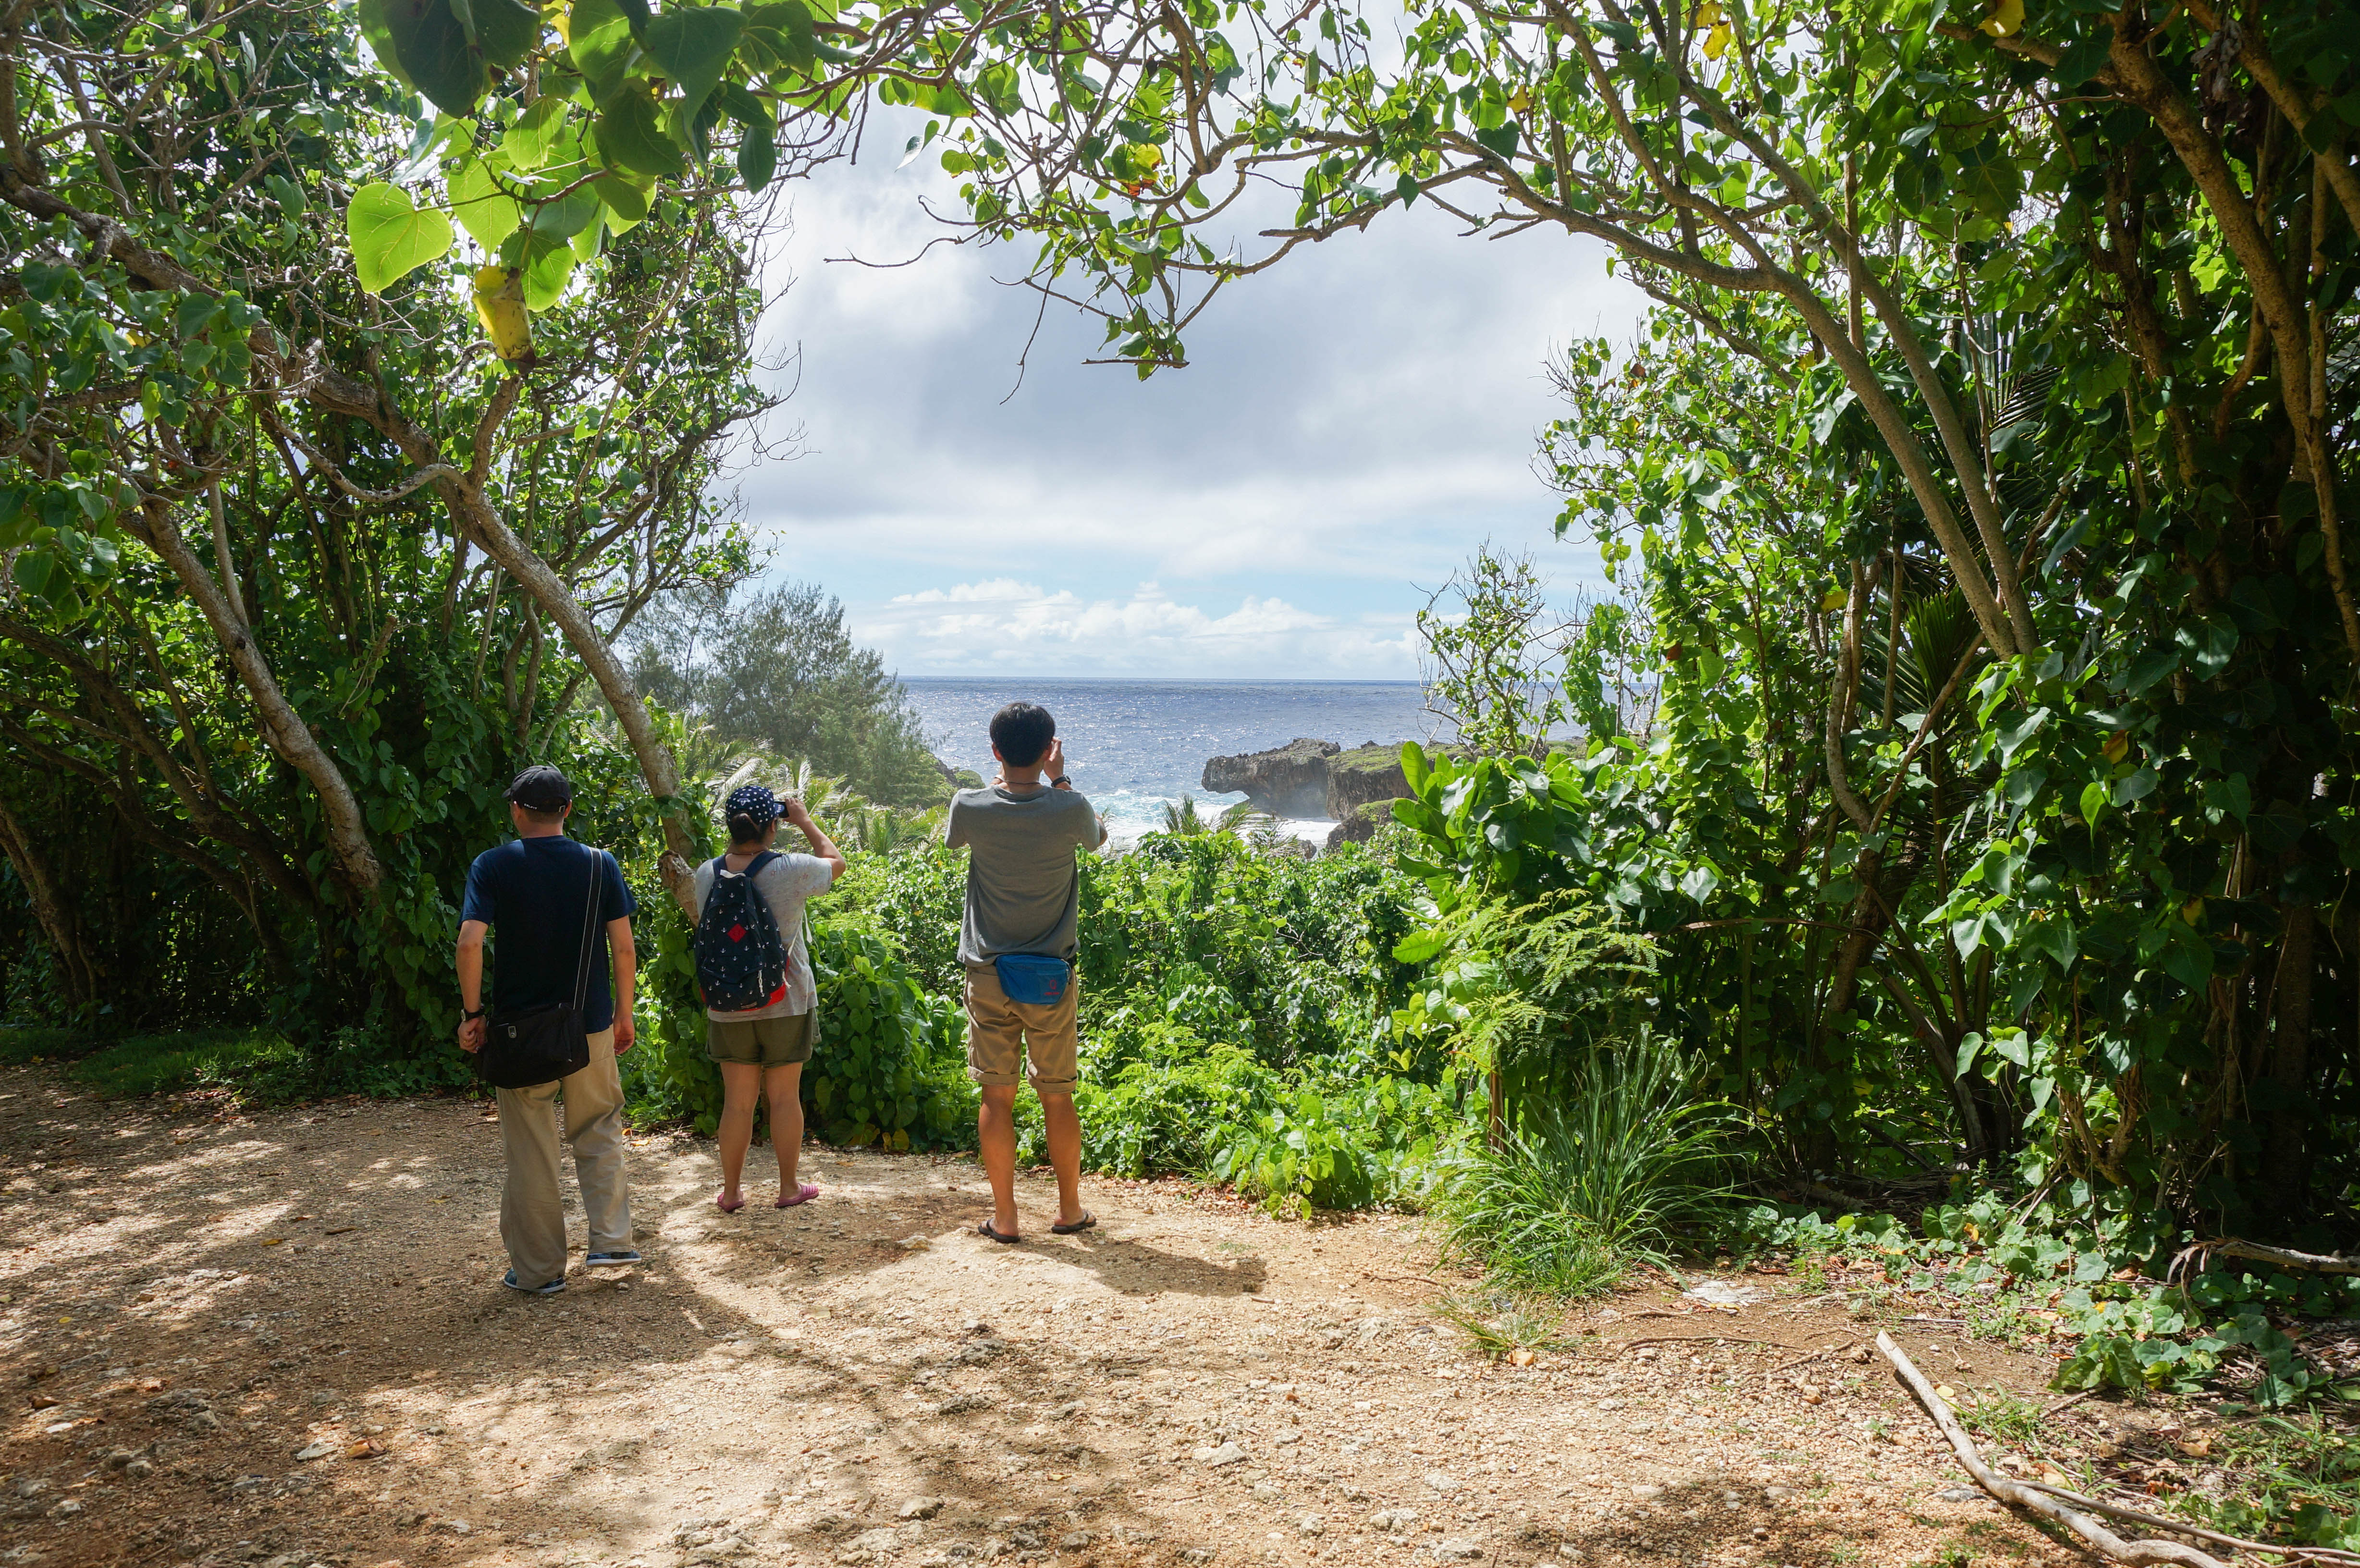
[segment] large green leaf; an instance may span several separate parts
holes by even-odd
[[[559,129],[564,122],[565,100],[552,93],[538,99],[502,136],[501,149],[514,168],[525,172],[539,169],[548,161]]]
[[[362,35],[380,67],[414,92],[418,86],[401,62],[395,33],[388,13],[397,0],[357,0],[356,21]]]
[[[592,183],[606,211],[605,226],[609,233],[618,236],[643,222],[649,212],[649,201],[645,191],[620,175],[608,173],[598,176]]]
[[[453,12],[470,41],[487,63],[507,71],[523,63],[538,42],[541,29],[539,12],[514,0],[448,0]]]
[[[574,0],[570,16],[569,53],[596,97],[602,99],[611,93],[626,71],[636,49],[629,21],[614,0]]]
[[[716,86],[709,106],[742,125],[750,125],[758,121],[771,121],[773,114],[761,100],[738,82],[725,80]]]
[[[739,173],[750,191],[760,192],[770,183],[776,168],[776,147],[771,123],[766,119],[759,119],[744,125],[736,158]]]
[[[417,267],[433,262],[448,253],[456,238],[450,219],[438,209],[416,210],[408,192],[384,182],[372,182],[355,192],[347,209],[347,235],[362,287],[370,293],[382,293],[387,287]]]
[[[666,10],[648,22],[644,29],[646,51],[683,95],[683,124],[689,123],[716,86],[737,49],[745,20],[737,9],[722,6],[693,6]]]
[[[786,69],[806,73],[817,60],[813,16],[798,0],[773,0],[750,7],[744,14],[744,33],[738,49],[749,68],[760,74],[767,75]]]
[[[600,198],[593,188],[586,184],[557,199],[543,202],[538,206],[531,219],[531,227],[538,234],[559,239],[569,239],[595,223],[601,206]]]
[[[454,216],[486,254],[494,251],[521,223],[520,204],[499,186],[490,168],[480,158],[471,158],[449,177],[448,189]]]
[[[479,99],[488,82],[482,54],[473,46],[447,0],[384,0],[382,16],[403,76],[437,106],[454,115],[467,114]]]
[[[564,292],[577,259],[564,239],[527,231],[524,251],[524,265],[521,281],[527,310],[535,312],[544,311],[555,304]]]
[[[651,82],[627,79],[604,103],[593,126],[599,150],[607,166],[657,177],[677,175],[685,167],[682,150],[662,130]]]

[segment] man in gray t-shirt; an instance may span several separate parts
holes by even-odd
[[[958,956],[966,969],[970,1077],[979,1085],[978,1152],[994,1192],[994,1215],[979,1227],[982,1235],[1008,1244],[1022,1239],[1014,1196],[1014,1096],[1029,1057],[1030,1079],[1043,1105],[1045,1138],[1059,1186],[1060,1208],[1054,1234],[1072,1234],[1097,1223],[1078,1201],[1080,1132],[1076,1108],[1077,976],[1071,970],[1077,948],[1078,849],[1095,849],[1106,841],[1105,825],[1064,774],[1062,745],[1047,711],[1020,701],[996,713],[989,728],[1001,774],[987,788],[958,791],[946,815],[945,844],[971,849]],[[1000,976],[1002,958],[1056,961],[1065,966],[1055,1000],[1035,1002],[1011,996]]]

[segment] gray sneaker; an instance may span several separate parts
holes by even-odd
[[[589,1253],[585,1259],[585,1267],[593,1269],[632,1267],[643,1262],[642,1255],[637,1250],[621,1250]]]
[[[563,1292],[566,1288],[566,1281],[563,1276],[535,1286],[530,1286],[520,1283],[515,1271],[512,1268],[507,1273],[502,1282],[508,1289],[529,1294],[544,1296]]]

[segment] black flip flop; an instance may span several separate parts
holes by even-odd
[[[988,1218],[978,1225],[978,1233],[987,1238],[1004,1245],[1015,1245],[1021,1243],[1022,1239],[1021,1236],[1009,1236],[999,1233],[990,1219]]]
[[[1052,1234],[1060,1236],[1070,1235],[1094,1228],[1098,1223],[1095,1214],[1086,1210],[1082,1217],[1072,1224],[1052,1224]]]

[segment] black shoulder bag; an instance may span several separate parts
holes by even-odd
[[[495,1011],[490,1018],[486,1040],[475,1062],[479,1077],[497,1087],[514,1089],[547,1084],[588,1067],[589,1048],[585,1023],[588,981],[601,899],[599,883],[606,852],[590,851],[590,881],[571,1003],[556,1003],[508,1012]]]

